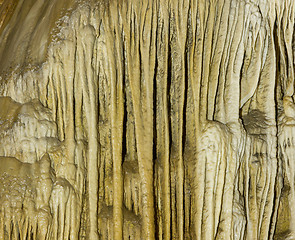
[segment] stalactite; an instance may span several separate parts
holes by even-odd
[[[116,13],[118,10],[118,6],[113,8],[110,7],[106,17],[111,19],[106,19],[106,25],[111,29],[105,28],[106,36],[108,40],[107,45],[108,54],[110,61],[108,65],[109,68],[108,79],[110,79],[111,91],[111,130],[112,153],[113,163],[113,191],[114,195],[113,202],[113,238],[118,240],[123,239],[123,183],[122,162],[123,128],[124,110],[123,81],[122,65],[124,64],[122,53],[122,40],[118,37],[115,40],[112,35],[113,31],[117,36],[121,36],[119,27],[121,27],[120,20],[118,14],[112,15],[111,12]]]
[[[159,199],[162,199],[162,204],[160,200],[158,208],[158,215],[161,220],[161,224],[158,225],[160,239],[170,239],[171,229],[170,220],[171,222],[170,178],[170,152],[169,119],[168,115],[169,110],[168,106],[169,104],[167,95],[169,90],[168,67],[169,62],[168,55],[169,27],[168,14],[168,6],[160,3],[159,12],[161,17],[158,24],[158,30],[159,34],[157,42],[157,76],[155,77],[163,80],[156,83],[157,106],[156,104],[157,117],[156,121],[158,121],[156,138],[157,140],[157,160],[159,163],[158,182],[159,190]]]

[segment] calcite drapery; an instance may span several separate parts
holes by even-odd
[[[294,90],[294,0],[266,0],[256,1],[220,0],[86,1],[62,0],[56,1],[27,0],[11,1],[0,1],[0,146],[1,175],[0,210],[0,234],[3,239],[165,239],[294,239],[294,123],[295,119]]]

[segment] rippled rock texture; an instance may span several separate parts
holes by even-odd
[[[295,239],[295,164],[294,37],[295,2],[291,0],[108,0],[86,1],[64,0],[0,0],[0,239],[57,239],[116,239],[203,239]]]

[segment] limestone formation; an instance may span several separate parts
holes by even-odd
[[[295,103],[294,92],[295,34],[294,30],[295,0],[30,0],[0,0],[0,239],[66,240],[85,239],[135,239],[190,239],[194,240],[225,239],[243,240],[268,239],[295,239]]]

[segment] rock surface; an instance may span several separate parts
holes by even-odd
[[[5,239],[181,239],[295,239],[295,158],[294,37],[295,2],[291,0],[182,0],[120,0],[116,1],[34,0],[0,0],[0,238]]]

